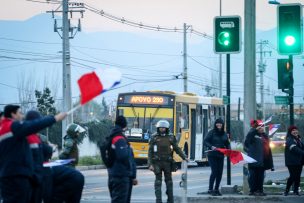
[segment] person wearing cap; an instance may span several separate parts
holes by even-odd
[[[265,170],[270,170],[268,169],[274,170],[272,154],[269,144],[270,141],[264,130],[263,122],[259,120],[252,120],[251,123],[251,128],[247,135],[245,139],[244,146],[245,152],[251,157],[256,160],[256,162],[248,164],[249,174],[248,180],[250,191],[249,195],[262,196],[266,195],[263,190],[263,184],[265,176],[264,177]]]
[[[221,118],[217,118],[214,124],[214,128],[208,132],[208,133],[204,141],[204,145],[208,147],[211,151],[208,152],[208,160],[209,164],[211,167],[211,174],[209,180],[209,185],[208,194],[210,194],[213,196],[220,196],[222,195],[219,190],[220,183],[222,178],[224,163],[224,156],[222,152],[216,151],[216,148],[223,148],[230,149],[230,142],[227,134],[224,130],[224,122]]]
[[[77,124],[73,123],[67,126],[66,135],[64,136],[64,140],[63,149],[59,156],[60,159],[73,159],[76,161],[71,162],[70,166],[76,168],[74,167],[78,164],[79,156],[79,152],[78,145],[81,144],[86,132],[84,128]]]
[[[23,115],[19,105],[7,105],[4,109],[4,118],[0,125],[0,184],[3,202],[3,203],[12,202],[25,203],[30,202],[32,187],[32,179],[34,171],[33,168],[33,160],[29,145],[26,137],[41,130],[54,124],[55,122],[63,120],[67,115],[67,113],[60,113],[55,116],[48,116],[30,121],[22,121]]]
[[[111,141],[111,147],[115,155],[115,159],[113,164],[111,167],[107,168],[108,172],[108,186],[111,198],[111,203],[129,203],[131,198],[131,194],[133,185],[137,185],[138,183],[136,176],[136,166],[132,149],[124,133],[127,128],[127,119],[123,116],[118,116],[115,122],[115,126],[112,130],[110,135]]]
[[[300,181],[301,177],[301,174],[304,162],[304,144],[301,140],[301,138],[299,134],[298,129],[296,126],[290,126],[287,133],[285,147],[284,156],[285,154],[285,165],[287,166],[289,173],[289,177],[287,180],[286,188],[283,196],[287,196],[289,193],[291,185],[294,184],[294,189],[293,193],[296,195],[300,195],[299,190]]]

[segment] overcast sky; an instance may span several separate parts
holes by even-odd
[[[172,27],[181,27],[185,23],[193,25],[194,29],[212,34],[213,26],[213,17],[219,15],[219,0],[136,0],[85,0],[77,2],[82,2],[95,8],[106,12],[118,17],[123,17],[138,22],[143,22],[144,24],[157,25]],[[28,0],[7,0],[1,2],[0,13],[0,20],[24,20],[41,13],[45,13],[46,10],[56,9],[58,5],[42,3],[32,2]],[[113,22],[87,10],[84,17],[82,26],[86,32],[97,31],[125,31],[142,33],[143,31],[137,28],[133,28],[129,26],[123,26],[119,23]],[[266,30],[276,27],[276,6],[268,4],[268,0],[256,0],[257,8],[257,29]],[[241,15],[243,22],[244,4],[245,0],[222,0],[222,15]],[[277,0],[283,3],[304,3],[304,0]],[[35,0],[37,1],[46,2],[46,0]]]

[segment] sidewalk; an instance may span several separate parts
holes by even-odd
[[[215,197],[208,195],[197,195],[193,196],[187,197],[188,203],[199,203],[203,202],[214,203],[245,203],[243,202],[250,203],[264,203],[262,202],[273,203],[283,202],[286,203],[303,203],[304,201],[304,196],[295,196],[291,195],[286,197],[282,195],[270,195],[262,197],[251,196],[245,195],[225,195],[217,197]],[[175,196],[175,202],[177,203],[181,203],[181,197],[179,196]]]

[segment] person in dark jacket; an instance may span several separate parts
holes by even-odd
[[[127,128],[127,122],[124,116],[118,116],[115,122],[115,126],[112,130],[110,137],[112,138],[112,148],[115,154],[115,158],[114,162],[112,166],[108,168],[108,186],[110,193],[112,203],[129,203],[131,198],[132,186],[138,184],[136,177],[136,166],[132,149],[129,144],[126,137],[125,138],[124,132]]]
[[[30,203],[42,203],[42,199],[44,203],[57,203],[61,202],[72,203],[79,203],[80,201],[84,183],[84,178],[82,174],[78,171],[65,166],[58,166],[50,168],[48,167],[43,167],[43,162],[51,160],[53,148],[49,146],[47,142],[41,140],[42,135],[33,134],[29,136],[28,135],[27,139],[31,149],[33,157],[33,164],[34,172],[33,179],[34,184],[33,191]],[[26,120],[33,120],[41,118],[40,112],[35,111],[29,111],[26,115]]]
[[[287,180],[286,188],[284,194],[286,196],[289,194],[290,188],[293,183],[294,185],[294,189],[293,193],[296,195],[300,195],[298,190],[299,188],[302,169],[304,162],[304,144],[301,140],[301,138],[299,134],[298,129],[296,126],[289,126],[286,138],[285,151],[284,156],[285,154],[285,165],[287,166],[289,173],[290,174],[288,179]]]
[[[30,203],[41,203],[42,201],[42,194],[43,174],[43,151],[41,143],[40,137],[37,133],[37,132],[28,136],[27,135],[27,140],[30,147],[32,153],[33,163],[34,174],[33,175],[33,184],[31,199]],[[31,110],[26,113],[25,120],[28,121],[39,119],[43,116],[37,111]]]
[[[52,125],[57,121],[61,121],[66,117],[67,113],[60,113],[55,116],[49,116],[31,121],[26,121],[22,122],[23,116],[20,109],[20,106],[14,105],[7,105],[4,109],[4,119],[0,125],[0,184],[3,201],[3,203],[12,202],[29,202],[32,191],[33,163],[32,155],[26,137],[47,127]]]
[[[244,148],[248,155],[249,156],[256,160],[256,163],[248,163],[249,173],[249,178],[248,182],[249,182],[250,191],[249,195],[262,196],[267,195],[263,192],[263,188],[264,176],[265,170],[270,170],[268,169],[274,170],[273,164],[272,153],[269,144],[270,141],[268,136],[265,134],[263,125],[261,121],[255,121],[256,124],[252,126],[245,139]]]
[[[204,144],[212,151],[208,152],[208,160],[209,164],[211,167],[211,173],[209,181],[209,188],[208,193],[214,196],[221,196],[221,193],[219,192],[219,188],[222,177],[224,164],[224,156],[221,152],[217,151],[216,152],[216,148],[223,148],[230,149],[230,142],[228,136],[224,130],[224,121],[220,118],[216,120],[214,124],[214,128],[210,131],[208,133],[204,141]],[[214,187],[214,183],[215,181],[215,185]]]

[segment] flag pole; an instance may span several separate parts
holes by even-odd
[[[77,105],[67,112],[68,115],[72,114],[72,113],[81,107],[81,104],[79,104]]]

